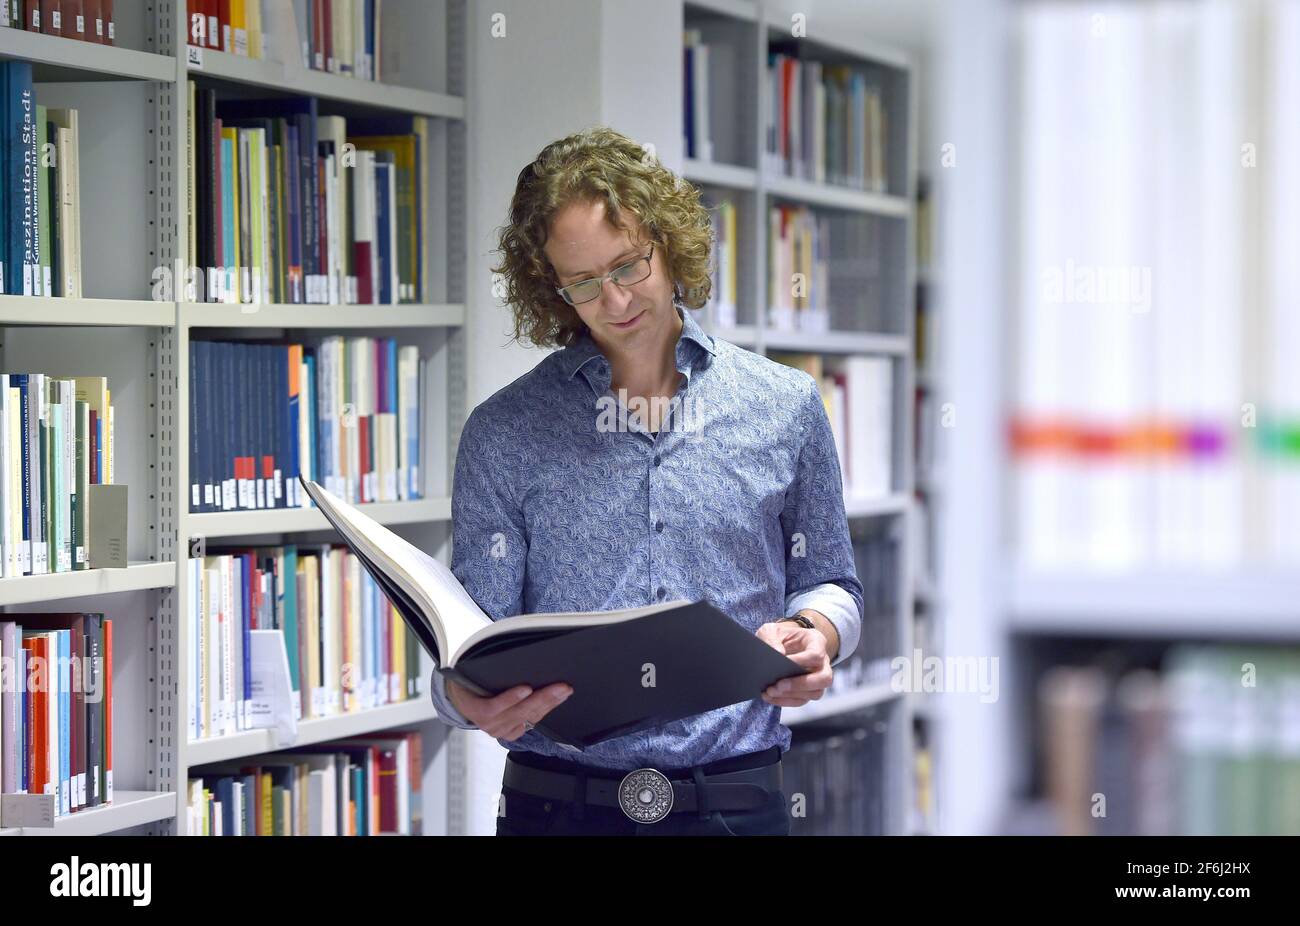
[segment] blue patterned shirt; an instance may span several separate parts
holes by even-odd
[[[841,639],[836,664],[855,650],[862,622],[863,591],[856,575],[835,443],[817,385],[812,376],[705,334],[680,302],[683,329],[676,347],[676,366],[685,378],[658,433],[650,434],[611,391],[610,364],[587,333],[487,399],[471,413],[461,434],[454,474],[452,572],[491,619],[525,613],[612,610],[677,599],[707,599],[749,630],[810,607],[831,620]],[[757,698],[602,742],[576,753],[533,731],[502,745],[615,769],[683,767],[789,744],[791,732],[780,723],[780,708]],[[459,728],[476,729],[449,703],[442,674],[435,672],[431,695],[442,719]]]

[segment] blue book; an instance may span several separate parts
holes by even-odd
[[[31,443],[29,439],[31,434],[31,426],[29,384],[28,374],[10,374],[10,386],[19,388],[20,394],[21,419],[20,452],[21,456],[22,536],[22,545],[20,555],[23,574],[31,574],[34,570],[32,551],[32,516]]]
[[[9,261],[9,171],[8,160],[10,145],[9,136],[10,128],[8,116],[9,94],[9,62],[0,62],[0,293],[7,293],[11,275]]]
[[[39,246],[36,206],[37,175],[36,116],[31,63],[26,61],[7,61],[0,65],[6,71],[5,92],[5,176],[7,216],[7,256],[5,262],[5,293],[34,295],[34,271]]]
[[[237,559],[243,564],[239,574],[240,580],[242,608],[241,615],[242,637],[241,655],[242,667],[242,685],[236,696],[242,699],[242,709],[243,727],[246,727],[251,707],[251,629],[252,623],[250,585],[254,575],[255,557],[251,554],[245,554]]]
[[[305,473],[310,465],[310,478],[318,481],[320,455],[318,422],[313,412],[316,407],[316,358],[313,351],[304,349],[304,358],[305,376],[304,376],[306,403],[301,409],[301,413],[307,415],[308,439],[308,462],[301,463],[301,468]],[[301,491],[300,483],[297,490]]]
[[[227,776],[218,779],[213,792],[216,799],[221,805],[221,811],[222,831],[223,835],[235,835],[234,824],[235,820],[234,793],[234,778]]]
[[[394,206],[389,197],[389,179],[393,166],[380,160],[380,155],[387,152],[376,152],[375,177],[376,225],[377,270],[376,303],[389,304],[395,302],[391,284],[394,242],[390,233],[390,216]]]

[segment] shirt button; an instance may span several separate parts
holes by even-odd
[[[657,589],[656,596],[657,598],[662,600],[666,595],[666,590],[662,585]]]
[[[658,467],[661,463],[661,455],[656,454],[653,460],[654,466]]]
[[[661,533],[664,528],[664,524],[661,520],[655,523],[655,531]]]

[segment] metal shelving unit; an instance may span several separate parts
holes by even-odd
[[[887,121],[889,159],[904,162],[900,175],[891,174],[890,193],[871,192],[772,174],[765,170],[763,115],[768,105],[767,55],[769,39],[789,39],[790,10],[778,0],[684,0],[687,27],[704,24],[708,33],[744,36],[735,57],[745,72],[737,82],[745,95],[736,108],[743,163],[734,164],[685,159],[681,172],[686,179],[737,202],[738,295],[741,325],[723,329],[710,320],[703,326],[713,335],[759,353],[777,350],[838,356],[869,355],[889,357],[893,364],[893,484],[891,494],[873,499],[846,494],[845,508],[852,523],[884,518],[901,548],[896,622],[900,654],[911,654],[913,605],[912,520],[913,469],[912,398],[915,389],[913,296],[915,273],[913,250],[905,246],[901,262],[889,270],[898,275],[888,312],[898,325],[889,331],[858,330],[821,332],[777,329],[767,323],[767,209],[772,204],[799,204],[898,223],[905,242],[913,241],[918,127],[915,65],[909,52],[881,44],[845,40],[809,16],[806,42],[829,58],[869,66],[889,75],[896,97]],[[888,832],[905,833],[912,799],[910,776],[893,770],[912,767],[912,700],[884,683],[865,684],[859,691],[830,695],[797,709],[783,709],[781,722],[800,726],[839,719],[866,708],[887,706],[890,712],[887,772],[879,785],[885,790],[890,811]],[[749,88],[761,88],[757,102]]]
[[[149,671],[147,683],[114,685],[114,803],[57,819],[54,829],[0,828],[0,835],[91,835],[141,827],[157,835],[185,835],[187,777],[201,763],[255,755],[278,747],[268,730],[186,742],[187,561],[193,540],[333,540],[323,516],[311,509],[189,514],[188,361],[190,338],[286,337],[310,340],[337,332],[392,334],[420,346],[426,368],[422,453],[423,500],[367,506],[379,521],[396,526],[430,554],[445,559],[449,553],[451,473],[466,401],[465,331],[467,138],[465,96],[466,0],[393,0],[384,13],[412,20],[395,39],[407,69],[389,85],[208,51],[192,59],[187,53],[185,5],[171,0],[118,0],[118,48],[0,28],[0,57],[32,61],[39,102],[80,109],[83,148],[104,156],[83,159],[83,287],[93,295],[79,299],[0,296],[0,362],[48,372],[107,375],[117,409],[117,480],[130,490],[129,568],[0,579],[0,606],[85,598],[114,619],[115,642],[133,671]],[[212,81],[238,95],[316,95],[341,114],[393,111],[429,117],[430,292],[442,301],[421,305],[233,305],[152,300],[151,280],[156,268],[171,268],[187,254],[186,173],[187,80]],[[465,769],[464,744],[438,720],[426,693],[416,699],[356,713],[300,722],[298,745],[399,727],[419,727],[424,735],[424,832],[458,832],[464,829],[464,811],[451,798]],[[424,659],[422,692],[432,666]],[[112,235],[92,234],[110,223]]]

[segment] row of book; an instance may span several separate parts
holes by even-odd
[[[81,293],[81,235],[78,110],[47,107],[36,101],[31,62],[13,60],[0,62],[0,292],[12,295],[80,297]]]
[[[765,169],[770,173],[875,192],[888,191],[887,136],[890,127],[880,79],[861,68],[800,59],[797,48],[774,47],[769,50],[767,68],[769,106],[764,114]]]
[[[706,308],[714,325],[724,329],[737,325],[737,308],[738,304],[737,275],[738,261],[737,212],[734,203],[725,199],[709,210],[714,242],[712,263],[710,267],[711,283],[710,298]]]
[[[100,511],[91,500],[92,487],[113,484],[113,408],[106,378],[93,376],[62,378],[43,373],[0,374],[0,560],[4,577],[74,571],[92,568],[89,539]]]
[[[54,794],[55,816],[63,816],[113,801],[113,719],[112,714],[113,622],[100,614],[32,614],[6,613],[0,623],[0,654],[3,658],[5,683],[0,694],[0,777],[4,794]]]
[[[187,804],[188,834],[198,836],[342,836],[423,835],[422,743],[419,731],[395,730],[364,737],[337,741],[280,752],[271,757],[201,767],[202,774],[188,779]]]
[[[783,790],[791,808],[791,836],[875,836],[888,834],[891,828],[883,783],[888,780],[886,761],[889,735],[881,711],[866,713],[862,724],[841,728],[800,727],[789,749],[783,756]]]
[[[375,81],[380,79],[382,20],[382,0],[190,0],[187,42],[192,47],[215,50],[256,59],[271,58],[286,63],[299,63],[306,68]]]
[[[356,712],[417,697],[422,689],[418,643],[383,592],[355,556],[342,547],[298,547],[290,545],[214,552],[188,559],[189,578],[188,731],[191,740],[231,734],[254,727],[255,665],[253,633],[278,630],[283,636],[293,713],[301,720]]]
[[[428,302],[428,125],[422,116],[343,117],[318,115],[316,98],[218,99],[217,90],[191,82],[187,158],[190,235],[189,262],[203,277],[190,283],[185,297],[189,300],[254,303],[390,304]]]
[[[204,512],[310,506],[297,477],[315,481],[349,502],[403,501],[422,498],[420,472],[423,369],[417,346],[399,346],[392,338],[330,336],[316,344],[203,341],[190,342],[190,436],[191,512]]]
[[[0,25],[107,45],[115,44],[114,0],[0,0]]]
[[[829,361],[819,354],[775,352],[769,352],[769,358],[809,373],[820,386],[823,401],[834,437],[845,494],[858,499],[883,497],[892,491],[893,428],[892,423],[893,369],[891,359],[879,356],[848,356]]]
[[[1170,649],[1158,671],[1140,667],[1120,673],[1098,664],[1053,666],[1040,680],[1038,696],[1047,795],[1058,832],[1073,835],[1300,835],[1300,650],[1259,646],[1214,646],[1183,644]]]
[[[1300,544],[1289,517],[1300,510],[1300,428],[1247,410],[1238,421],[1225,416],[1175,417],[1169,415],[1074,417],[1063,415],[1015,415],[1008,424],[1007,441],[1015,468],[1014,519],[1020,564],[1027,570],[1050,571],[1064,569],[1132,571],[1142,568],[1238,567],[1261,559],[1292,566],[1300,562]]]

